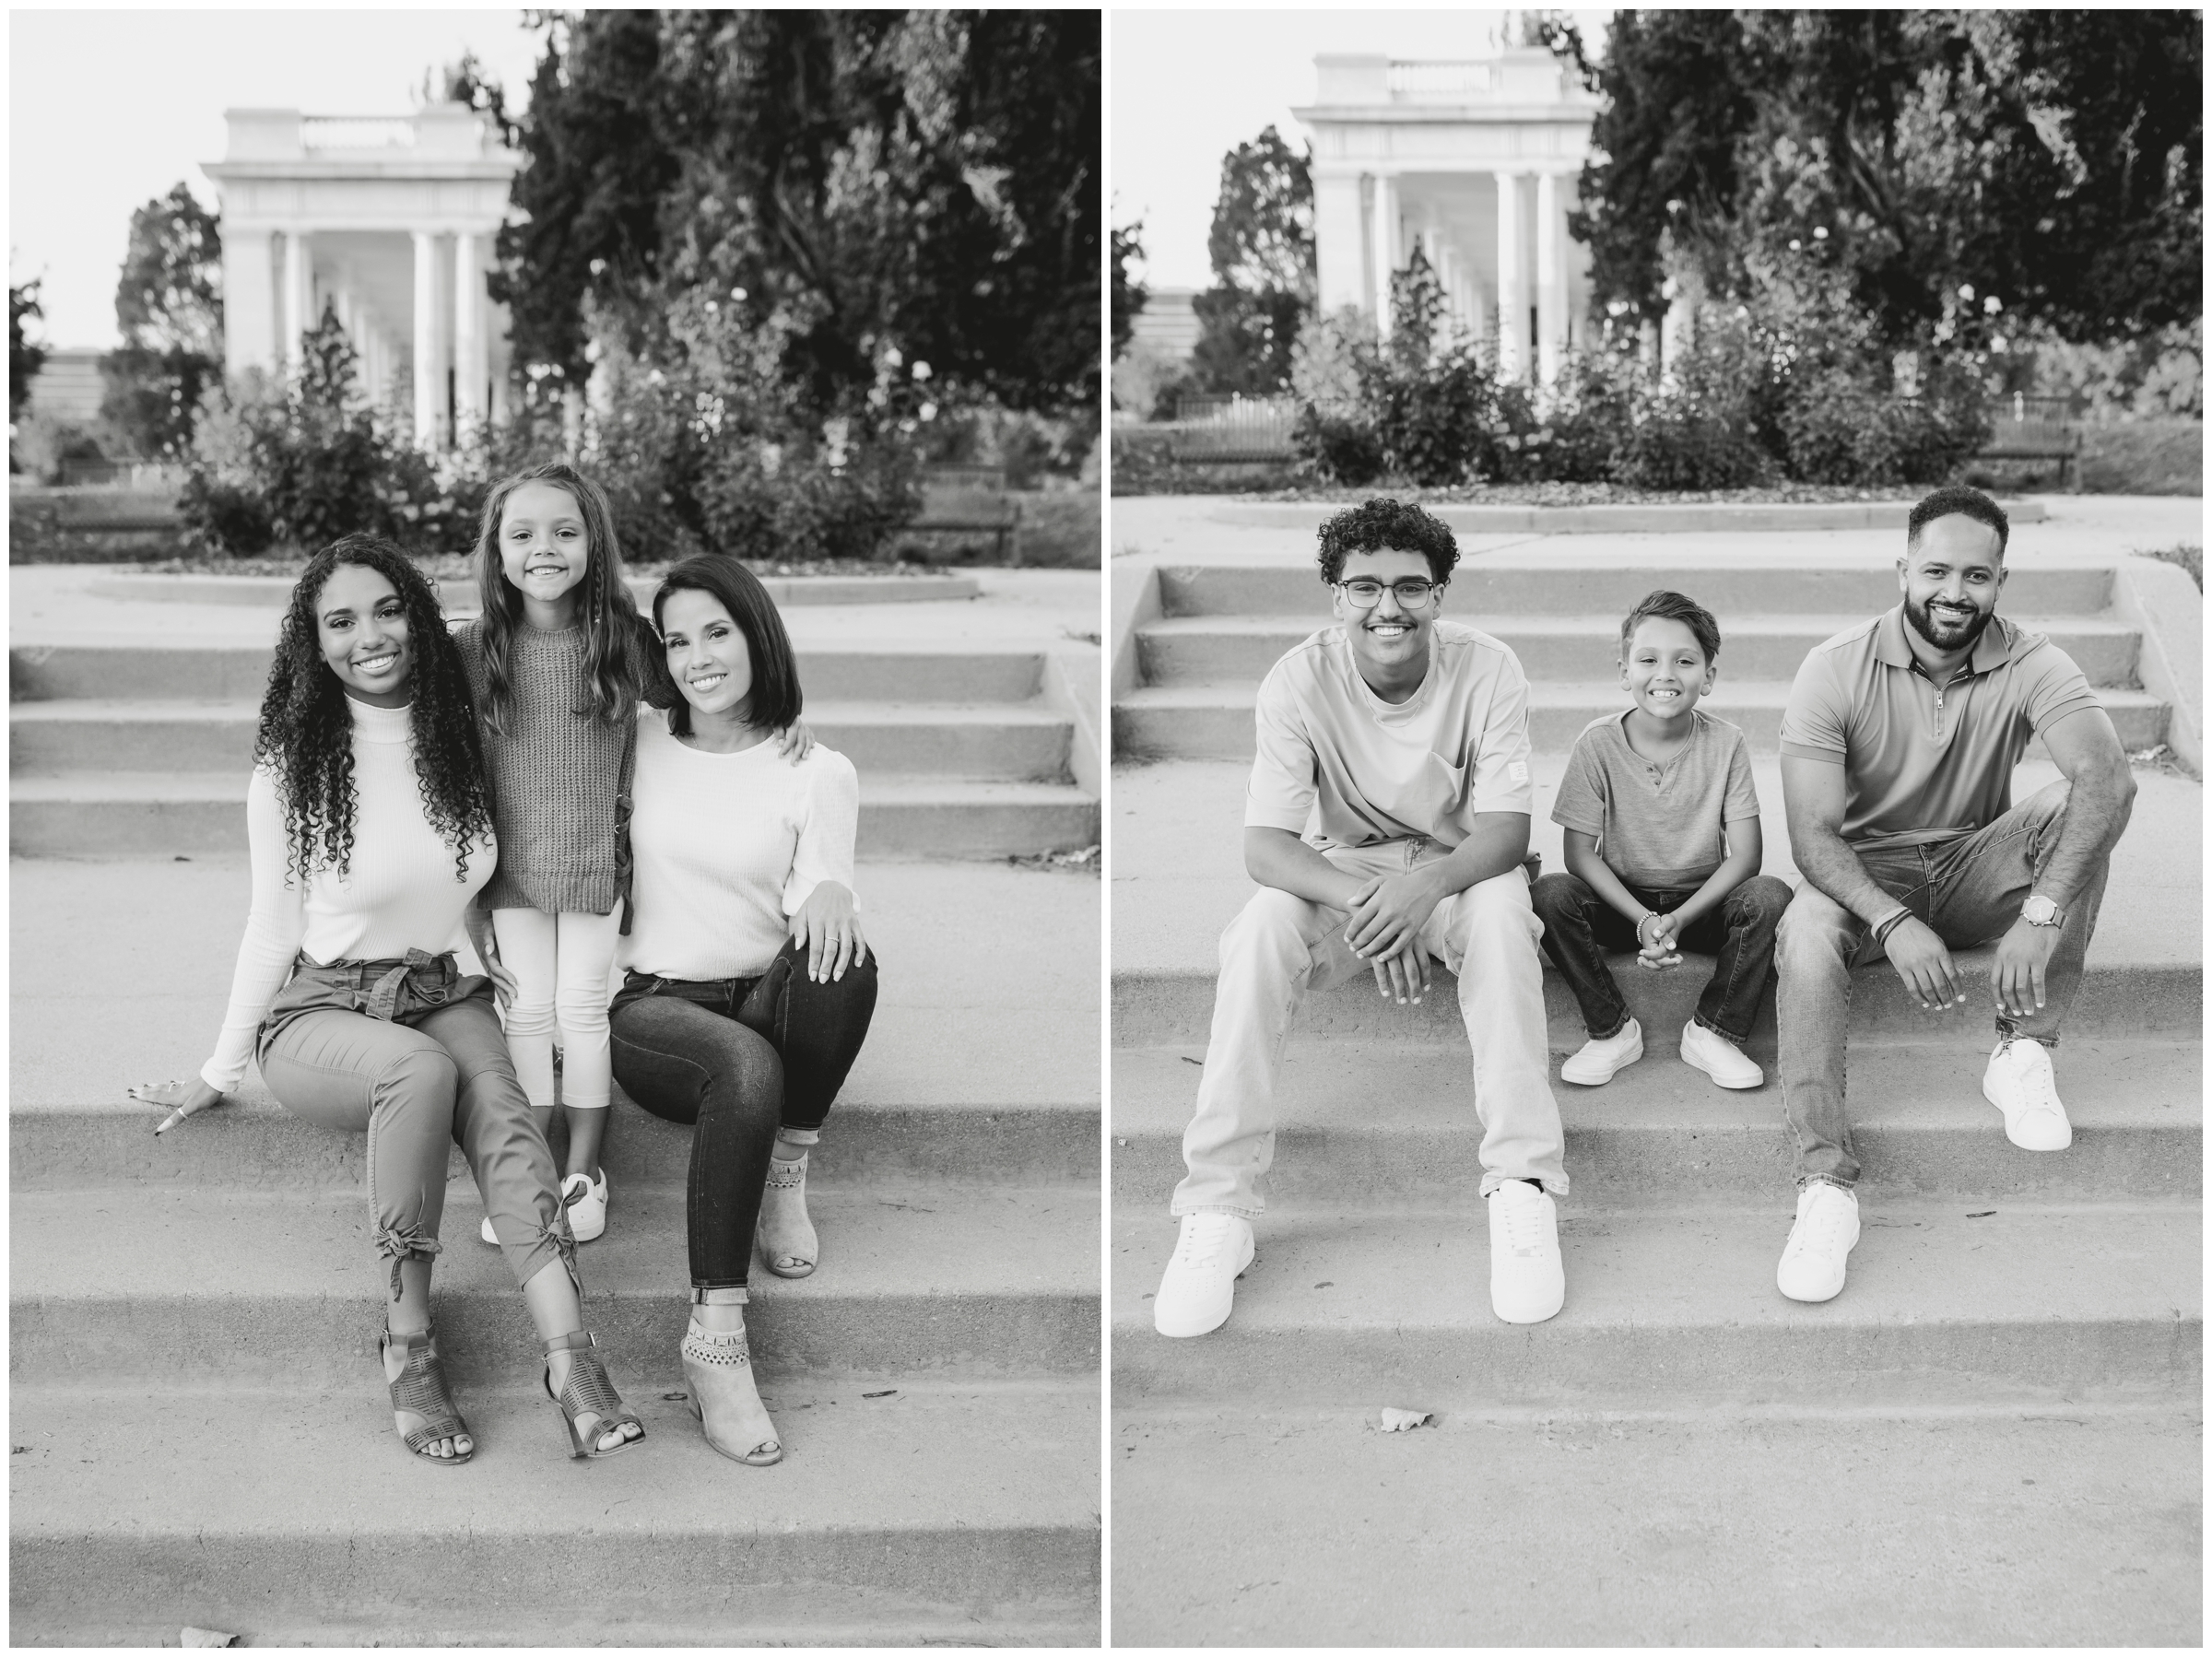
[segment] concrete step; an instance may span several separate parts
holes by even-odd
[[[2073,1037],[2187,1037],[2202,1027],[2202,962],[2167,959],[2166,952],[2133,958],[2100,934],[2065,1028]],[[1968,1005],[1947,1011],[1924,1012],[1885,960],[1856,968],[1853,976],[1849,1028],[1854,1042],[1871,1037],[1943,1040],[1967,1052],[1993,1041],[1994,1005],[1987,989],[1994,946],[1951,952],[1968,985]],[[1292,1033],[1324,1038],[1444,1043],[1462,1030],[1455,980],[1439,964],[1430,994],[1418,1005],[1387,1002],[1367,977],[1308,997],[1291,1021]],[[1112,1031],[1116,1047],[1194,1044],[1202,1050],[1210,1028],[1216,973],[1205,969],[1123,969],[1118,962],[1112,981]],[[1711,976],[1711,958],[1685,952],[1682,967],[1657,973],[1638,970],[1630,957],[1611,957],[1616,982],[1648,1039],[1672,1046]],[[1567,983],[1547,960],[1544,977],[1549,1049],[1556,1056],[1578,1049],[1588,1035]],[[1749,1052],[1771,1066],[1775,1013],[1771,989],[1755,1024]]]
[[[1900,602],[1894,565],[1888,558],[1846,560],[1799,554],[1749,552],[1743,562],[1706,558],[1689,546],[1662,562],[1623,558],[1617,551],[1562,549],[1555,542],[1541,548],[1490,551],[1468,558],[1453,572],[1444,612],[1486,629],[1501,617],[1585,615],[1617,620],[1657,587],[1681,591],[1713,609],[1726,637],[1736,616],[1792,614],[1866,617]],[[1314,616],[1322,626],[1328,616],[1328,591],[1321,581],[1310,533],[1285,535],[1286,556],[1278,562],[1162,564],[1159,570],[1162,610],[1169,616]],[[2013,567],[2007,575],[2002,609],[2028,617],[2095,616],[2110,607],[2112,589],[2109,562],[2050,559]]]
[[[1979,1198],[2006,1202],[2117,1202],[2202,1196],[2203,1052],[2198,1040],[2089,1040],[2064,1044],[2058,1054],[2060,1091],[2076,1131],[2075,1146],[2061,1155],[2022,1152],[2004,1139],[2001,1116],[1980,1094],[1984,1051],[1961,1042],[1870,1044],[1850,1055],[1853,1139],[1863,1164],[1859,1189],[1868,1202]],[[1410,1046],[1390,1040],[1291,1041],[1278,1087],[1276,1158],[1265,1188],[1270,1200],[1296,1205],[1439,1206],[1479,1189],[1481,1125],[1474,1109],[1466,1046]],[[1769,1209],[1792,1185],[1795,1159],[1777,1081],[1750,1091],[1724,1091],[1679,1060],[1675,1040],[1647,1035],[1645,1058],[1595,1089],[1553,1081],[1567,1135],[1565,1162],[1576,1215],[1677,1207]],[[1119,1049],[1114,1052],[1112,1202],[1125,1212],[1162,1211],[1183,1169],[1180,1146],[1202,1073],[1203,1046]]]
[[[1153,685],[1250,683],[1255,685],[1282,656],[1332,618],[1308,605],[1290,615],[1204,615],[1160,619],[1137,629],[1138,662],[1147,683]],[[1619,656],[1618,616],[1594,614],[1547,616],[1508,613],[1466,618],[1509,645],[1531,680],[1583,681],[1602,674]],[[1864,615],[1732,614],[1724,618],[1719,665],[1724,681],[1791,680],[1811,649],[1865,618]],[[2007,613],[2018,624],[2047,635],[2075,661],[2094,686],[2130,687],[2136,684],[2138,630],[2108,616],[2032,617]]]
[[[10,649],[11,700],[84,699],[245,700],[257,705],[266,684],[273,650],[267,643],[177,647],[135,642],[127,646],[18,643]],[[799,674],[809,702],[1027,702],[1041,689],[1043,653],[1032,646],[976,640],[953,649],[879,643],[854,650],[800,645],[796,654]]]
[[[246,775],[193,771],[74,771],[58,775],[10,777],[10,852],[23,857],[191,855],[244,850]],[[1001,858],[1099,844],[1099,802],[1070,783],[947,781],[927,776],[878,776],[862,779],[858,852],[865,856]]]
[[[479,1446],[465,1470],[411,1467],[395,1440],[379,1371],[367,1360],[333,1383],[194,1388],[15,1386],[12,1396],[10,1635],[16,1644],[173,1644],[187,1625],[240,1633],[247,1644],[1097,1644],[1100,1582],[1099,1399],[1095,1380],[947,1388],[900,1375],[765,1389],[787,1452],[775,1469],[748,1469],[713,1454],[687,1411],[672,1348],[652,1381],[627,1393],[648,1428],[644,1443],[602,1463],[570,1464],[554,1407],[525,1387],[462,1390],[459,1401]]]
[[[1116,1644],[1418,1647],[2195,1646],[2201,1636],[2201,1423],[2194,1407],[2008,1414],[1512,1416],[1375,1384],[1353,1409],[1293,1410],[1241,1398],[1198,1410],[1117,1410],[1112,1428],[1115,1523],[1112,1625]],[[1432,1424],[1399,1436],[1373,1430],[1378,1405],[1438,1410]]]
[[[1847,1289],[1825,1305],[1800,1305],[1778,1294],[1773,1272],[1792,1225],[1786,1190],[1766,1214],[1705,1210],[1584,1215],[1571,1200],[1561,1205],[1560,1239],[1569,1285],[1564,1310],[1538,1326],[1506,1325],[1488,1308],[1486,1216],[1472,1192],[1451,1210],[1276,1208],[1258,1224],[1259,1257],[1240,1283],[1230,1322],[1203,1338],[1169,1341],[1152,1332],[1150,1299],[1175,1239],[1165,1212],[1116,1219],[1112,1264],[1113,1394],[1118,1408],[1160,1399],[1257,1401],[1271,1408],[1482,1399],[1486,1405],[1642,1409],[1795,1403],[1874,1408],[2096,1400],[2193,1404],[2202,1386],[2202,1212],[2196,1204],[2041,1207],[2021,1204],[1938,1206],[1864,1201]]]
[[[1234,684],[1153,685],[1124,693],[1111,710],[1114,760],[1154,758],[1249,760],[1254,746],[1253,704],[1257,680]],[[1529,700],[1530,738],[1535,752],[1564,755],[1592,719],[1619,711],[1625,703],[1617,680],[1573,682],[1532,680]],[[1791,688],[1788,680],[1730,680],[1724,674],[1704,706],[1742,728],[1754,751],[1768,754],[1778,752],[1780,722]],[[2104,687],[2097,692],[2127,749],[2135,751],[2164,742],[2168,710],[2165,701],[2143,690]],[[2028,749],[2031,759],[2044,757],[2039,741]]]
[[[104,1382],[347,1386],[372,1347],[390,1275],[372,1251],[366,1197],[351,1190],[115,1187],[11,1192],[11,1377],[17,1384],[62,1384],[97,1375]],[[764,1377],[994,1379],[1095,1373],[1099,1358],[1098,1193],[1065,1186],[957,1192],[921,1182],[823,1194],[810,1205],[822,1239],[822,1264],[814,1275],[790,1283],[756,1270],[754,1359]],[[681,1340],[688,1312],[683,1187],[640,1185],[614,1193],[606,1235],[579,1249],[587,1322],[606,1346],[619,1384],[662,1373]],[[456,1381],[521,1384],[535,1368],[535,1336],[500,1251],[477,1240],[482,1210],[470,1181],[449,1184],[435,1280],[442,1349]]]
[[[808,700],[804,719],[819,741],[848,758],[863,774],[906,773],[954,779],[1066,781],[1072,731],[1066,718],[1039,704],[892,704]],[[260,710],[254,702],[100,699],[20,702],[10,710],[9,767],[14,775],[54,775],[76,771],[245,771],[251,768]]]

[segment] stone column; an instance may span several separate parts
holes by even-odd
[[[444,370],[438,335],[438,261],[435,231],[412,231],[414,253],[413,339],[413,392],[415,439],[418,447],[429,452],[443,446]]]
[[[305,357],[303,335],[314,327],[316,320],[312,311],[312,252],[308,233],[295,229],[286,232],[284,289],[284,361],[288,371],[297,375],[302,369]]]
[[[227,375],[235,380],[250,370],[276,371],[284,355],[277,346],[278,294],[273,268],[275,253],[270,230],[225,226],[222,239],[225,315],[225,364]]]
[[[471,230],[460,230],[454,235],[454,400],[456,426],[462,429],[480,428],[485,420],[488,362],[484,324],[485,284],[479,257],[485,238]]]
[[[1558,174],[1545,171],[1536,178],[1536,300],[1538,314],[1538,383],[1548,389],[1557,382],[1568,333],[1566,266],[1563,254],[1564,225]]]
[[[1374,306],[1378,336],[1386,340],[1391,335],[1391,278],[1399,267],[1399,194],[1396,176],[1378,174],[1374,179],[1372,242]]]
[[[1361,221],[1361,178],[1356,173],[1317,173],[1313,179],[1313,220],[1319,310],[1325,316],[1343,307],[1364,307],[1367,280],[1364,229]]]
[[[1507,381],[1524,381],[1526,374],[1527,303],[1524,272],[1526,258],[1524,247],[1521,179],[1512,173],[1500,172],[1495,175],[1498,196],[1498,337],[1500,374]]]

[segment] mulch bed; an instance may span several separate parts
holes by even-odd
[[[110,568],[123,573],[243,576],[297,578],[307,560],[304,556],[250,558],[178,557],[162,560],[116,564]],[[847,559],[797,559],[749,565],[755,575],[762,578],[822,576],[897,579],[930,578],[941,575],[944,570],[921,565]],[[476,560],[468,555],[441,554],[414,559],[423,573],[441,582],[474,580]],[[628,574],[657,579],[671,566],[667,560],[627,562]]]

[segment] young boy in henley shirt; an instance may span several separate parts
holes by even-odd
[[[1559,1310],[1565,1290],[1552,1195],[1566,1193],[1560,1121],[1548,1084],[1537,925],[1524,869],[1532,805],[1525,679],[1511,650],[1486,633],[1441,618],[1442,589],[1459,556],[1450,529],[1418,508],[1379,498],[1332,518],[1320,531],[1320,574],[1332,589],[1335,623],[1298,644],[1266,676],[1256,702],[1257,742],[1243,830],[1247,871],[1262,887],[1223,934],[1212,1031],[1171,1212],[1182,1219],[1179,1241],[1153,1304],[1161,1334],[1199,1336],[1227,1322],[1236,1278],[1255,1257],[1252,1222],[1263,1210],[1257,1185],[1272,1161],[1280,1049],[1295,1005],[1306,994],[1370,971],[1383,996],[1417,1003],[1430,985],[1432,957],[1457,974],[1459,1005],[1473,1051],[1473,1103],[1482,1126],[1480,1193],[1488,1200],[1492,1310],[1507,1322],[1539,1322]]]

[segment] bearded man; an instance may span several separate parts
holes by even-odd
[[[1815,648],[1799,669],[1782,723],[1781,763],[1792,852],[1804,879],[1780,923],[1777,951],[1780,1070],[1786,1113],[1797,1142],[1798,1216],[1776,1275],[1782,1294],[1806,1302],[1837,1296],[1860,1225],[1844,1083],[1851,966],[1885,956],[1914,1001],[1932,1014],[1966,1005],[1970,990],[1950,951],[1998,939],[1989,980],[1997,1040],[1982,1084],[2012,1144],[2027,1151],[2065,1150],[2072,1132],[2055,1088],[2052,1052],[2079,985],[2115,842],[2126,825],[2136,787],[2115,730],[2076,663],[2047,639],[1997,616],[2009,522],[1995,501],[1972,488],[1944,487],[1914,506],[1898,570],[1901,605]],[[2039,736],[2064,778],[2013,805],[2011,773],[2031,739]]]

